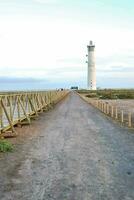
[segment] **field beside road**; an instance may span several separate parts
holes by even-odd
[[[132,127],[134,127],[134,90],[99,90],[93,91],[83,90],[78,91],[78,92],[82,98],[86,99],[85,100],[101,110],[101,111],[115,119],[125,125]]]
[[[77,92],[81,94],[85,94],[87,97],[91,98],[106,99],[134,99],[134,89],[105,89],[101,90],[100,89],[96,90],[78,90]]]

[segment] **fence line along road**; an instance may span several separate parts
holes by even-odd
[[[129,111],[124,110],[119,108],[118,106],[114,106],[107,101],[100,100],[88,98],[81,94],[79,94],[81,98],[85,100],[85,101],[89,103],[93,106],[100,110],[102,112],[107,115],[113,119],[117,121],[122,125],[126,126],[130,128],[134,128],[134,118],[133,114]]]
[[[61,90],[56,90],[54,91],[43,91],[33,92],[35,91],[29,92],[12,92],[14,93],[9,92],[1,93],[0,96],[0,135],[6,132],[7,131],[11,130],[12,133],[16,133],[15,130],[14,126],[17,125],[21,125],[26,124],[24,123],[30,124],[31,120],[31,118],[38,116],[39,113],[44,111],[50,108],[68,94],[68,90],[59,91]]]

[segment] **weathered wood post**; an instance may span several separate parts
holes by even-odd
[[[101,110],[101,101],[99,101],[99,110]]]
[[[3,126],[3,112],[1,103],[1,99],[0,102],[0,128],[2,131]],[[0,131],[0,132],[1,132],[1,131]]]
[[[27,102],[28,110],[28,114],[29,116],[31,111],[29,99],[29,95],[27,93]]]
[[[99,103],[97,99],[97,108],[99,108]]]
[[[20,120],[20,113],[21,115],[20,110],[19,97],[17,99],[17,108],[18,116],[18,120]]]
[[[121,123],[125,122],[124,121],[124,113],[122,109],[121,114]]]
[[[105,103],[103,101],[103,113],[105,113]]]
[[[103,102],[101,102],[101,111],[103,111]]]
[[[107,114],[109,114],[109,104],[107,102]]]
[[[116,106],[115,111],[115,119],[118,119],[118,110]]]
[[[132,127],[132,115],[130,111],[128,114],[128,127]]]
[[[13,123],[9,115],[5,105],[3,99],[1,99],[1,105],[4,111],[8,121],[11,129],[13,133],[15,133],[15,129],[14,128]]]
[[[103,104],[103,113],[105,113],[105,101]]]
[[[98,100],[98,108],[100,111],[100,102]]]
[[[107,103],[105,101],[104,109],[104,113],[107,114]]]
[[[114,108],[115,107],[111,106],[111,117],[115,116],[114,115]]]

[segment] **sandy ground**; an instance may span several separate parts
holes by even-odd
[[[0,200],[91,200],[134,200],[134,131],[121,127],[110,119],[107,118],[100,112],[86,103],[78,96],[74,93],[71,93],[65,100],[56,105],[55,109],[43,114],[29,126],[18,129],[19,135],[16,140],[13,140],[15,147],[14,152],[6,154],[0,154]]]
[[[112,99],[114,100],[106,99],[99,99],[99,101],[104,102],[110,103],[108,104],[116,107],[118,107],[119,110],[122,110],[127,113],[130,112],[134,115],[134,99]],[[87,94],[85,93],[86,94],[80,94],[84,97],[86,97]],[[93,98],[87,98],[88,101],[88,99],[91,100],[89,99],[93,100]]]
[[[119,99],[115,100],[103,100],[104,102],[108,102],[110,104],[114,106],[117,106],[120,110],[124,110],[126,112],[130,112],[134,114],[134,100],[132,99]]]

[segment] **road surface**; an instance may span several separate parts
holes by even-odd
[[[20,131],[20,133],[26,132],[25,136],[19,136],[13,153],[3,154],[0,155],[0,200],[91,200],[134,200],[134,131],[123,127],[121,127],[103,114],[82,100],[79,96],[74,93],[71,93],[52,110],[42,114],[31,126],[23,127]]]

